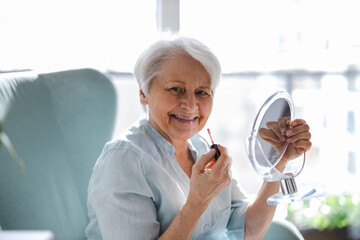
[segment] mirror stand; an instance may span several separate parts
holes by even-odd
[[[289,178],[285,178],[279,181],[280,185],[281,192],[285,195],[288,195],[297,193],[297,187],[295,181],[293,177],[287,177]]]
[[[288,203],[300,200],[311,195],[317,191],[313,188],[310,189],[305,187],[300,191],[298,191],[295,180],[293,177],[287,177],[279,181],[280,185],[280,190],[282,191],[278,193],[273,195],[268,198],[267,203],[270,205],[277,205],[281,203]]]

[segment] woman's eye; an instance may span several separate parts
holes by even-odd
[[[182,88],[178,87],[174,87],[170,89],[177,92],[182,92],[183,91]]]
[[[183,88],[179,87],[174,87],[167,89],[173,93],[177,94],[181,94],[185,92],[185,90]]]
[[[209,95],[207,92],[203,91],[197,91],[197,94],[200,95]]]

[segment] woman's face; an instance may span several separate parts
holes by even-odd
[[[163,70],[154,80],[146,96],[141,91],[141,104],[148,104],[149,114],[149,120],[153,127],[161,133],[166,139],[172,143],[179,141],[186,141],[201,130],[206,123],[212,110],[213,100],[213,92],[211,88],[211,83],[210,76],[200,62],[188,56],[178,55],[163,65]]]

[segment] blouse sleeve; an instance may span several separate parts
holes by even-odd
[[[245,195],[240,189],[235,179],[232,179],[231,188],[232,195],[231,206],[231,213],[227,227],[227,235],[229,239],[239,240],[240,239],[244,239],[245,221],[245,216],[247,208],[247,207],[249,203]]]
[[[153,195],[146,180],[138,153],[127,148],[112,148],[101,155],[96,165],[89,185],[88,194],[88,203],[90,222],[87,231],[88,239],[102,239],[107,240],[118,239],[135,240],[154,239],[158,238],[160,225],[157,219],[156,209],[153,202]]]

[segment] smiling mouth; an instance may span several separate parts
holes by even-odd
[[[171,116],[177,119],[183,120],[186,121],[192,121],[198,118],[199,117],[193,117],[191,118],[179,116],[180,115],[171,114]]]

